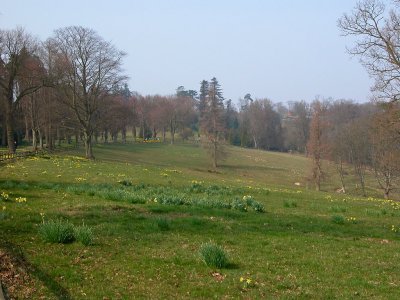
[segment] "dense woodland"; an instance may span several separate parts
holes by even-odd
[[[178,135],[181,140],[201,141],[209,151],[215,168],[224,154],[223,145],[228,144],[244,147],[276,151],[286,151],[305,154],[312,158],[313,164],[312,178],[318,191],[324,176],[321,160],[326,159],[334,162],[342,180],[342,192],[347,191],[344,179],[345,165],[352,165],[365,195],[365,173],[367,169],[374,171],[379,184],[387,198],[396,185],[400,171],[400,131],[398,93],[400,66],[398,15],[396,8],[391,9],[387,20],[381,21],[388,12],[376,1],[364,1],[354,10],[352,15],[345,15],[338,23],[344,35],[354,35],[360,39],[351,53],[359,56],[369,72],[377,80],[373,90],[375,100],[368,103],[342,99],[317,98],[285,103],[273,102],[267,98],[255,99],[248,93],[236,103],[230,99],[224,99],[222,84],[215,78],[199,81],[198,90],[179,86],[174,95],[142,95],[131,91],[126,82],[126,77],[122,70],[122,60],[125,55],[91,29],[76,26],[58,29],[45,41],[39,41],[24,29],[0,30],[0,142],[12,154],[21,143],[30,143],[33,149],[44,148],[52,149],[63,142],[79,144],[84,143],[87,158],[93,158],[92,144],[96,143],[125,142],[129,130],[135,141],[150,140],[173,143]]]

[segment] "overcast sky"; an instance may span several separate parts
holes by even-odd
[[[0,7],[0,28],[7,29],[22,26],[42,40],[52,35],[54,29],[72,25],[79,25],[96,30],[99,35],[127,53],[124,63],[125,72],[129,77],[129,88],[143,94],[173,94],[178,86],[198,90],[200,81],[217,77],[224,91],[224,96],[235,101],[249,92],[255,98],[269,98],[274,101],[312,100],[317,96],[352,99],[362,103],[369,99],[371,80],[357,58],[351,58],[346,52],[346,45],[351,46],[351,40],[340,36],[336,21],[346,12],[350,12],[357,2],[352,0],[160,0],[67,1],[40,0],[3,1]]]

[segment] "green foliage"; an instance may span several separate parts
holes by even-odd
[[[73,242],[75,239],[74,230],[74,226],[67,221],[60,220],[52,220],[44,222],[40,225],[39,232],[41,236],[46,242],[55,243],[62,243],[64,244]]]
[[[211,267],[220,268],[218,269],[224,268],[228,266],[228,258],[223,248],[211,242],[209,242],[202,245],[199,252],[200,256],[207,266]]]
[[[289,208],[296,208],[297,206],[297,202],[293,200],[284,200],[284,204],[283,202],[284,207]]]
[[[247,206],[246,202],[243,201],[239,199],[235,198],[232,202],[231,205],[233,209],[238,210],[243,212],[247,212]]]
[[[162,231],[166,231],[170,230],[170,222],[167,218],[161,217],[159,217],[155,219],[155,223],[158,229]]]
[[[260,203],[256,201],[253,201],[251,205],[251,207],[257,212],[261,212],[259,213],[265,212],[265,210],[264,206]]]
[[[331,217],[331,221],[336,224],[342,225],[345,224],[345,217],[341,215],[334,215]]]
[[[88,226],[83,224],[83,225],[74,227],[74,236],[76,240],[77,241],[82,243],[83,245],[88,246],[93,244],[93,234],[92,229]]]

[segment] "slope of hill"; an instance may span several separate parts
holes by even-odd
[[[75,299],[188,298],[350,298],[357,296],[365,298],[399,298],[400,268],[397,262],[400,256],[400,206],[398,202],[372,198],[362,198],[325,192],[320,194],[306,189],[305,173],[308,166],[305,157],[229,147],[230,155],[217,172],[210,170],[204,150],[195,145],[138,144],[134,145],[102,145],[95,148],[96,161],[87,161],[79,157],[79,152],[30,158],[0,165],[0,206],[0,254],[5,254],[23,277],[16,286],[0,271],[0,279],[10,294],[17,298]],[[94,235],[93,243],[87,246],[77,241],[65,244],[45,242],[40,232],[42,224],[61,220],[79,228],[82,224],[90,227]],[[222,247],[228,256],[229,264],[224,268],[209,267],[202,261],[199,250],[203,244],[210,241]],[[323,187],[329,192],[335,190],[335,183]]]

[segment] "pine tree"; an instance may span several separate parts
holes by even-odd
[[[223,116],[223,110],[224,110],[222,90],[218,81],[214,76],[209,83],[207,97],[204,97],[205,93],[201,89],[200,96],[204,102],[199,102],[204,104],[204,108],[202,109],[201,124],[202,133],[204,134],[203,139],[203,144],[208,150],[212,160],[213,168],[216,169],[218,165],[218,161],[224,157],[223,144],[223,137],[225,126]],[[203,85],[206,81],[202,81],[202,88],[207,85]]]
[[[200,121],[203,117],[204,111],[206,106],[206,102],[208,97],[209,89],[209,85],[208,81],[204,80],[199,84],[201,84],[200,88],[199,101],[199,108],[198,106],[200,117]]]

